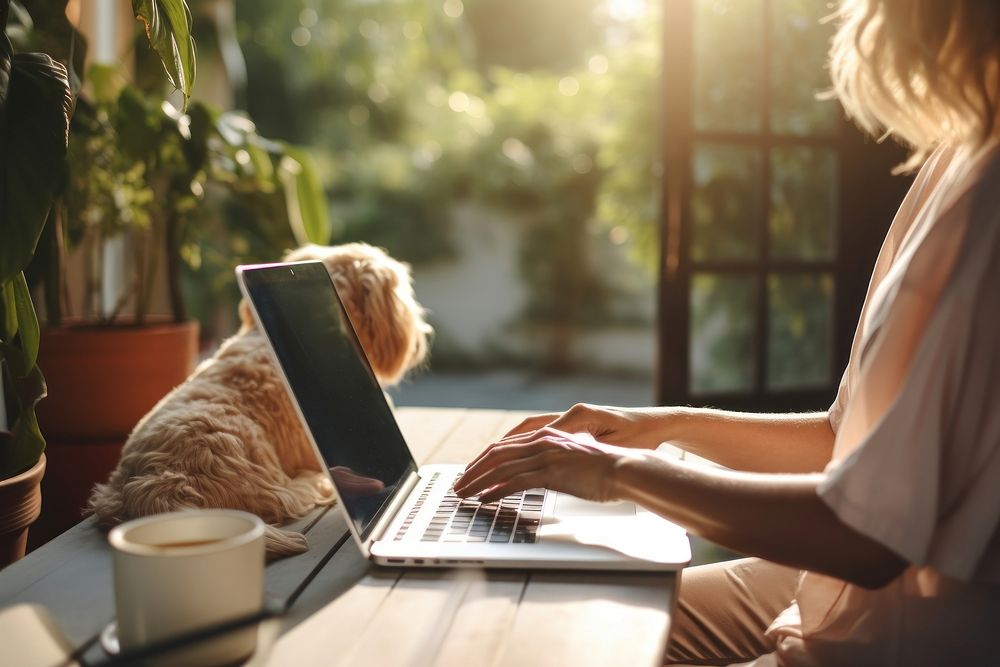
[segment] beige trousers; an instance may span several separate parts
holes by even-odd
[[[775,649],[773,643],[764,636],[764,632],[778,614],[788,606],[794,595],[801,571],[755,558],[749,558],[688,568],[682,571],[677,608],[666,655],[666,664],[711,665],[726,665],[750,661]]]

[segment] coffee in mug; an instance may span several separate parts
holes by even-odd
[[[264,524],[257,516],[240,510],[191,510],[155,515],[127,522],[113,529],[108,536],[112,547],[118,640],[123,651],[260,611],[263,603],[264,543]],[[247,657],[255,650],[257,627],[237,630],[172,652],[155,662],[159,664],[181,664],[197,667],[234,663]]]

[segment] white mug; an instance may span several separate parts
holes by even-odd
[[[112,549],[118,642],[123,651],[259,611],[262,607],[265,557],[263,521],[253,514],[234,510],[212,509],[164,513],[130,521],[114,528],[108,536]],[[197,667],[237,662],[249,656],[255,650],[257,627],[250,627],[183,648],[164,656],[162,664],[181,664]]]

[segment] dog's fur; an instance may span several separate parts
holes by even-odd
[[[183,383],[166,396],[137,425],[123,448],[120,462],[106,483],[95,486],[86,509],[106,526],[140,516],[186,508],[224,507],[251,511],[272,525],[305,515],[313,506],[333,500],[332,488],[320,467],[268,350],[266,341],[255,325],[247,303],[240,302],[241,329]],[[285,261],[323,260],[338,289],[381,386],[393,385],[425,358],[430,328],[413,293],[409,268],[375,247],[357,243],[331,247],[309,245],[287,254]],[[303,535],[269,526],[265,538],[269,559],[304,552],[309,547]]]

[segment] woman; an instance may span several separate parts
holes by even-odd
[[[705,537],[757,558],[685,570],[667,661],[716,665],[750,661],[755,665],[1000,665],[1000,643],[992,631],[1000,617],[1000,196],[1000,3],[982,0],[842,0],[830,59],[835,89],[849,114],[871,133],[889,132],[915,148],[910,166],[923,165],[889,231],[876,264],[847,367],[835,402],[827,413],[804,415],[753,415],[684,408],[621,409],[579,405],[564,413],[530,418],[474,460],[456,484],[456,492],[488,501],[520,489],[543,486],[598,501],[622,499],[637,502]],[[668,440],[732,470],[702,469],[659,455],[654,448]]]

